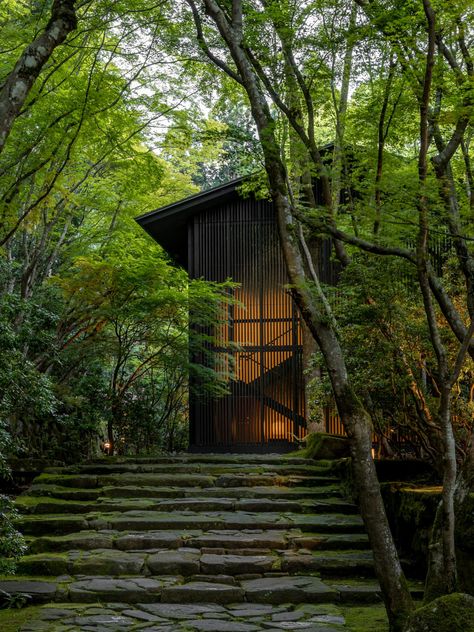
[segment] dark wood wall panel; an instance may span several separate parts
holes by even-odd
[[[193,398],[191,409],[191,445],[197,449],[254,449],[271,450],[288,447],[298,438],[302,437],[305,431],[302,365],[302,337],[298,314],[291,298],[285,287],[288,282],[272,208],[269,202],[239,199],[215,209],[203,212],[192,218],[189,228],[189,250],[190,272],[192,276],[221,282],[229,278],[242,285],[234,290],[235,303],[223,306],[222,320],[212,332],[217,339],[213,348],[213,363],[224,370],[233,368],[229,376],[229,394],[219,399]],[[230,353],[229,345],[236,345]],[[204,361],[203,357],[194,360]]]

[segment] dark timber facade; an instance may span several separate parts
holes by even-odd
[[[240,285],[234,292],[234,300],[223,306],[223,314],[214,330],[213,362],[230,373],[229,394],[217,399],[192,397],[190,404],[190,449],[200,451],[253,451],[272,452],[290,450],[293,443],[305,435],[305,415],[303,374],[302,329],[298,312],[285,286],[288,281],[271,202],[250,197],[242,198],[238,192],[239,180],[171,205],[138,218],[139,224],[169,252],[175,260],[187,269],[190,276],[220,282],[230,278]],[[192,358],[199,362],[204,358]]]

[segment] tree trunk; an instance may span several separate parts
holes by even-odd
[[[296,227],[289,200],[286,173],[275,134],[275,124],[257,78],[243,50],[241,29],[230,23],[225,13],[214,0],[204,0],[206,12],[214,21],[231,54],[243,86],[247,93],[263,150],[266,170],[276,215],[279,234],[293,295],[303,317],[321,349],[328,369],[338,410],[347,431],[351,444],[354,478],[359,493],[361,513],[365,523],[373,549],[376,574],[381,586],[392,632],[401,632],[407,617],[413,607],[411,597],[407,587],[390,530],[371,453],[371,431],[369,418],[351,387],[341,347],[335,333],[327,323],[325,315],[320,313],[307,286],[304,264],[299,249]],[[240,5],[239,0],[234,0],[234,9]]]
[[[45,64],[51,56],[56,47],[60,45],[72,31],[76,29],[77,23],[75,9],[75,0],[54,0],[51,12],[51,17],[43,32],[30,44],[24,50],[13,69],[7,78],[0,92],[0,153],[2,152],[15,120],[19,115],[26,99],[31,89]]]

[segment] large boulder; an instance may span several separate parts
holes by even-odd
[[[416,610],[412,613],[406,627],[405,632],[474,632],[474,597],[463,593],[456,593],[443,596]]]
[[[341,459],[350,456],[350,450],[348,438],[340,436],[319,432],[317,433],[310,433],[306,438],[306,446],[304,450],[304,457],[309,458],[323,460]]]

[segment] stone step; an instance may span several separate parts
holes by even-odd
[[[319,603],[336,602],[339,598],[338,591],[317,578],[312,576],[272,577],[245,580],[231,584],[214,581],[191,581],[182,583],[175,577],[151,577],[133,576],[117,578],[106,576],[85,576],[81,578],[62,578],[63,581],[49,581],[20,578],[0,580],[0,589],[12,595],[20,593],[30,594],[34,603],[43,603],[50,601],[69,601],[75,603],[85,603],[110,602],[131,604],[144,603],[159,603],[182,604],[205,603],[230,604],[241,603],[264,603],[277,605],[283,603]]]
[[[123,551],[135,551],[157,549],[173,550],[184,547],[207,550],[218,551],[225,553],[241,550],[281,550],[294,549],[317,550],[366,550],[369,546],[367,535],[363,533],[321,534],[307,534],[298,529],[286,530],[266,530],[250,529],[233,531],[228,529],[207,531],[195,530],[175,530],[130,532],[108,531],[83,531],[66,535],[44,536],[28,539],[29,552],[33,554],[52,552],[83,551],[95,549],[117,549]]]
[[[368,537],[366,533],[356,533],[330,534],[316,533],[310,534],[307,533],[295,536],[291,539],[293,548],[311,550],[357,549],[358,550],[370,549]]]
[[[91,630],[152,629],[174,632],[192,630],[242,632],[303,629],[313,632],[338,632],[342,621],[336,603],[367,603],[380,601],[380,589],[374,581],[372,556],[357,507],[342,497],[339,480],[331,474],[330,464],[271,455],[176,455],[151,459],[102,459],[76,467],[53,468],[39,476],[17,503],[21,513],[16,525],[26,534],[30,551],[19,563],[18,576],[0,579],[0,591],[31,594],[35,602],[67,603],[60,618],[49,607],[50,621],[67,620],[72,607],[72,623],[62,628]],[[164,613],[178,613],[176,619]]]
[[[24,556],[18,563],[18,572],[23,575],[37,576],[84,575],[117,577],[127,575],[137,575],[152,576],[173,575],[187,577],[199,575],[241,577],[246,575],[259,576],[281,572],[285,574],[311,574],[318,573],[325,577],[338,576],[373,576],[373,560],[371,552],[351,551],[328,551],[324,552],[292,551],[274,552],[260,551],[258,555],[247,549],[227,553],[220,549],[203,549],[184,547],[175,550],[151,549],[139,551],[126,551],[115,549],[93,549],[86,551],[75,551],[32,554]]]
[[[70,487],[66,487],[50,484],[34,484],[22,495],[43,496],[67,500],[95,500],[102,496],[113,498],[167,498],[171,499],[178,498],[211,498],[216,496],[216,488],[159,487],[126,485],[117,487],[109,486],[92,489],[85,489]],[[274,499],[303,500],[325,498],[342,498],[340,484],[329,484],[313,488],[286,487],[280,486],[225,488],[225,498],[244,498],[253,499],[265,498]],[[222,499],[222,489],[219,495]]]
[[[313,462],[309,464],[288,464],[280,462],[272,464],[248,463],[167,463],[160,464],[152,463],[145,464],[141,463],[89,464],[65,467],[50,467],[45,469],[43,473],[57,475],[67,475],[90,474],[100,475],[128,473],[153,474],[200,474],[209,475],[232,474],[259,475],[270,474],[283,476],[288,475],[316,475],[325,475],[331,473],[332,465],[326,463],[318,465]]]
[[[374,577],[374,569],[373,556],[371,551],[364,552],[359,550],[355,551],[346,550],[342,551],[335,550],[329,551],[306,552],[301,551],[286,551],[282,553],[280,564],[281,571],[293,574],[318,573],[323,577],[350,577],[354,576],[363,577]]]
[[[102,475],[82,474],[42,474],[34,480],[34,484],[91,489],[108,486],[122,486],[175,487],[218,488],[277,486],[286,487],[314,487],[337,484],[339,480],[333,476],[292,475],[266,474],[249,474],[239,473],[211,475],[175,473],[152,474],[127,472],[120,474],[106,474]]]
[[[23,495],[16,498],[16,506],[22,514],[51,514],[55,513],[76,514],[84,514],[94,512],[105,512],[145,510],[165,512],[174,511],[212,512],[223,511],[303,513],[341,513],[352,514],[357,513],[357,506],[342,499],[304,500],[295,500],[272,498],[246,499],[209,498],[172,499],[154,499],[148,498],[136,499],[100,497],[93,501],[64,500],[39,496]]]
[[[223,604],[234,603],[236,608],[244,609],[255,603],[274,604],[296,604],[341,603],[348,604],[381,603],[381,592],[378,583],[373,580],[322,580],[313,576],[285,576],[243,580],[233,585],[211,581],[192,581],[181,584],[176,577],[132,577],[116,578],[92,576],[75,579],[68,577],[62,577],[57,580],[33,580],[28,577],[17,576],[13,578],[0,578],[0,590],[12,595],[27,594],[31,596],[33,603],[64,602],[96,604],[110,602],[118,604],[152,604],[165,603],[182,605],[195,603],[206,604]],[[413,597],[419,599],[423,593],[422,585],[417,584],[412,589]]]
[[[307,532],[334,533],[363,532],[363,523],[359,515],[329,514],[316,514],[231,512],[211,512],[207,513],[185,512],[177,512],[167,513],[151,511],[128,511],[113,513],[78,515],[44,514],[22,516],[16,522],[17,528],[26,535],[65,534],[89,529],[100,530],[136,531],[178,529],[199,529],[203,530],[220,529],[291,529],[298,528]]]
[[[229,453],[215,454],[202,454],[180,453],[181,454],[159,456],[155,457],[123,457],[119,456],[109,457],[99,457],[88,460],[88,464],[156,464],[187,463],[192,464],[196,463],[211,464],[215,463],[222,464],[264,464],[277,465],[281,464],[306,465],[313,466],[316,464],[327,464],[329,461],[317,461],[292,455],[272,454],[256,454],[252,453],[244,454],[233,454]]]
[[[344,623],[344,617],[340,607],[334,604],[306,604],[296,605],[290,604],[278,605],[250,603],[225,605],[217,604],[138,604],[133,607],[122,604],[106,603],[99,606],[95,604],[83,605],[64,603],[59,603],[52,606],[43,606],[37,619],[46,626],[40,629],[53,632],[55,625],[59,624],[70,630],[94,629],[98,631],[112,628],[116,630],[141,629],[168,632],[188,632],[192,630],[198,632],[281,632],[281,630],[298,629],[307,632],[341,632],[341,627]],[[22,632],[37,632],[39,628],[33,623],[27,623],[21,628]]]

